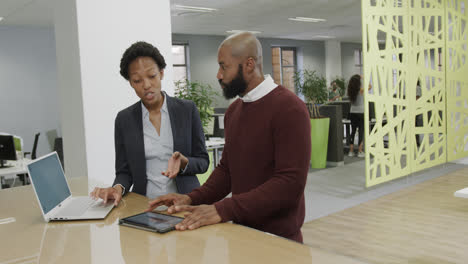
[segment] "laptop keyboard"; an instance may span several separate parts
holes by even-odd
[[[87,197],[82,197],[84,198],[79,198],[73,199],[69,205],[61,210],[60,209],[59,215],[64,216],[80,216],[84,214],[89,208],[100,203],[100,201],[96,201],[91,198]]]

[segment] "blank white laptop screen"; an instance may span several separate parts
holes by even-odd
[[[55,154],[44,158],[37,162],[32,163],[28,165],[30,176],[34,183],[34,187],[44,214],[46,214],[71,195],[71,193],[67,183],[57,155]]]

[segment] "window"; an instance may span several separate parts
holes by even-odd
[[[181,81],[188,79],[190,79],[189,76],[188,72],[187,55],[188,45],[184,44],[173,44],[172,46],[173,64],[174,82]]]
[[[294,76],[296,69],[296,49],[292,47],[273,47],[272,50],[273,78],[276,84],[281,84],[288,89],[295,93]]]

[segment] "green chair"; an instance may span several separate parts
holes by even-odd
[[[14,143],[16,151],[22,151],[22,139],[16,136],[14,136]]]
[[[208,151],[209,159],[209,166],[206,172],[202,174],[197,174],[197,177],[200,183],[200,185],[203,185],[209,177],[213,171],[214,170],[213,163],[213,153],[212,151]]]

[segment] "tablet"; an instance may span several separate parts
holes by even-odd
[[[119,224],[122,225],[136,228],[149,231],[160,233],[165,233],[175,229],[175,225],[181,222],[184,218],[179,217],[175,216],[162,214],[154,212],[145,212],[139,214],[124,218],[119,220]]]

